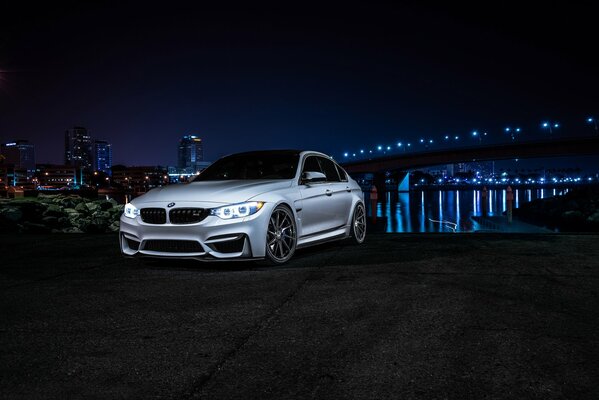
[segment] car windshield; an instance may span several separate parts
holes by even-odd
[[[280,152],[266,152],[244,153],[227,156],[220,159],[211,165],[193,180],[193,182],[223,180],[244,180],[267,179],[291,179],[295,177],[299,156],[299,152],[282,151]]]

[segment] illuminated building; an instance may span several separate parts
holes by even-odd
[[[118,165],[112,167],[112,182],[124,188],[133,190],[135,192],[144,192],[150,189],[168,184],[169,180],[167,169],[159,166],[139,166],[127,167]]]
[[[95,171],[100,171],[105,173],[111,176],[112,160],[112,145],[106,141],[96,140],[94,143],[94,167]]]
[[[202,139],[192,135],[186,135],[179,141],[178,150],[178,168],[189,173],[196,173],[201,167],[200,163],[203,161],[203,148]]]
[[[4,158],[4,165],[12,164],[17,169],[26,169],[31,175],[35,170],[35,150],[34,145],[26,140],[19,140],[11,142],[0,144],[0,154],[2,154]]]
[[[86,128],[82,127],[75,127],[65,131],[65,165],[70,165],[83,168],[89,170],[93,169],[93,144],[91,136],[87,132]]]
[[[65,165],[43,164],[38,164],[36,172],[37,185],[43,188],[53,188],[72,187],[75,185],[80,184],[81,177],[80,172],[75,166]]]

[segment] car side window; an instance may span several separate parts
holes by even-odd
[[[328,182],[339,182],[340,178],[336,168],[334,162],[328,159],[322,157],[318,157],[318,161],[320,162],[321,167],[323,171],[326,176]]]
[[[307,172],[323,172],[317,159],[315,156],[310,156],[305,159],[303,168],[302,173]]]
[[[341,181],[343,182],[347,182],[348,180],[346,172],[342,169],[343,168],[336,164],[335,165],[336,167]]]

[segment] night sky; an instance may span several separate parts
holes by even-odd
[[[116,6],[53,3],[53,7],[4,10],[0,16],[0,140],[28,139],[36,144],[37,162],[62,163],[64,130],[75,125],[87,127],[93,137],[113,142],[114,164],[141,165],[175,165],[178,138],[186,134],[197,134],[205,140],[205,158],[211,160],[228,153],[253,149],[302,148],[320,150],[338,157],[343,152],[425,136],[439,138],[446,133],[466,135],[473,129],[485,130],[498,138],[506,125],[519,124],[529,138],[540,135],[539,123],[546,118],[562,122],[561,135],[593,134],[585,119],[590,115],[599,116],[599,68],[598,57],[599,17],[584,7],[552,8],[548,6],[532,11],[485,2],[473,8],[378,5],[361,3],[336,7],[298,3],[296,7],[271,6],[259,8],[229,4],[225,7],[184,6],[168,1],[157,8],[143,3],[120,3]]]

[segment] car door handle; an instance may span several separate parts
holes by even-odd
[[[325,193],[327,196],[331,196],[333,194],[332,190],[328,189],[325,191]]]
[[[351,192],[351,188],[348,186],[346,186],[346,190],[347,192]]]

